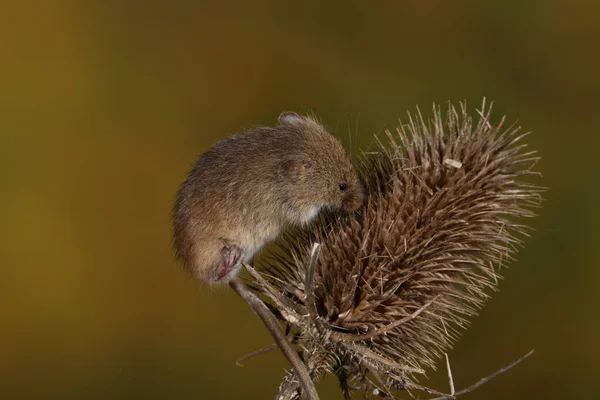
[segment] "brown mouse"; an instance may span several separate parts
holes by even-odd
[[[316,119],[285,111],[279,117],[279,126],[253,128],[220,141],[198,159],[194,167],[179,189],[173,213],[174,223],[174,243],[178,258],[203,283],[226,283],[238,274],[242,262],[248,262],[261,247],[278,236],[284,227],[306,225],[323,209],[341,209],[351,212],[360,208],[364,195],[359,177],[341,143],[324,128]]]

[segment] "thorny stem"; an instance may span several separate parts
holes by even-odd
[[[282,330],[278,322],[272,313],[266,306],[247,286],[237,279],[233,279],[229,284],[232,289],[249,305],[261,320],[274,339],[276,343],[292,366],[298,378],[303,389],[306,400],[319,400],[318,394],[310,377],[305,365],[301,360]]]

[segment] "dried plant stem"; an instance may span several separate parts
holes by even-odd
[[[455,387],[453,379],[452,372],[449,360],[448,354],[446,353],[445,352],[446,366],[447,364],[448,377],[450,389],[450,395],[453,396],[455,395]]]
[[[308,400],[319,400],[317,392],[306,368],[284,333],[275,317],[262,301],[244,284],[236,278],[228,284],[249,305],[261,320],[274,339],[276,343],[292,366],[303,388],[305,398]]]
[[[300,319],[300,315],[295,310],[294,304],[290,300],[283,296],[280,296],[277,290],[259,273],[251,266],[247,264],[243,264],[244,267],[267,293],[269,297],[273,300],[282,313],[286,321],[290,323],[297,323]]]
[[[276,344],[278,343],[274,343],[269,346],[255,351],[251,353],[241,357],[235,361],[237,366],[243,367],[243,365],[241,362],[246,360],[257,356],[268,352],[277,349],[279,346]]]
[[[458,398],[458,397],[471,392],[492,379],[514,367],[525,359],[532,355],[535,350],[531,350],[521,358],[504,367],[489,375],[481,379],[472,385],[466,388],[455,393],[449,394],[442,394],[442,393],[421,387],[416,387],[417,389],[426,391],[432,394],[440,395],[441,393],[442,396],[429,399],[432,400],[450,400]],[[449,374],[449,378],[452,387],[450,391],[454,392],[451,374],[449,364],[449,360],[447,363]]]

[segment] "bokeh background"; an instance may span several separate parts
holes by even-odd
[[[177,187],[198,155],[217,140],[250,125],[273,124],[281,110],[313,111],[348,145],[364,148],[375,134],[391,128],[418,104],[426,114],[434,102],[467,100],[472,112],[484,96],[495,102],[495,118],[505,114],[536,134],[526,140],[544,158],[538,166],[549,190],[540,217],[531,221],[536,231],[505,275],[504,283],[450,354],[457,387],[464,387],[535,348],[535,356],[464,398],[469,399],[598,399],[600,395],[600,265],[599,261],[600,151],[600,1],[527,1],[247,2],[79,1],[3,2],[0,15],[0,396],[4,399],[264,399],[273,397],[287,364],[276,351],[248,361],[243,369],[233,364],[237,358],[272,342],[253,314],[228,288],[201,288],[178,267],[171,250],[170,211]],[[318,387],[324,399],[341,399],[334,379],[327,379]],[[446,391],[444,365],[424,383]]]

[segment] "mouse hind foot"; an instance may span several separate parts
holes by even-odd
[[[233,277],[236,271],[240,269],[243,258],[244,252],[239,246],[226,239],[221,239],[224,245],[222,249],[221,248],[219,263],[216,270],[216,280],[220,281],[229,276]]]

